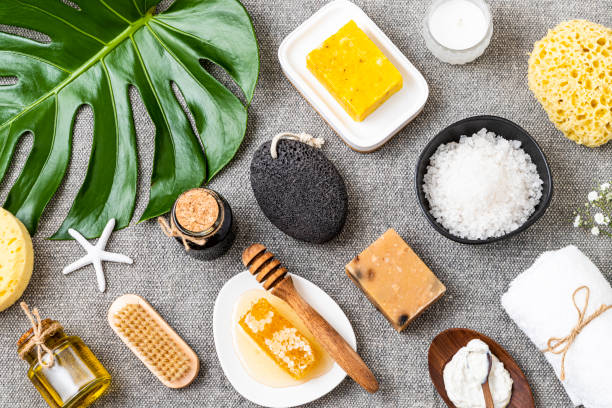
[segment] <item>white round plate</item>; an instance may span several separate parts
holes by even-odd
[[[246,291],[262,287],[249,272],[245,271],[235,276],[226,283],[220,291],[215,302],[213,317],[213,329],[216,352],[225,375],[237,392],[250,401],[261,406],[275,408],[298,406],[316,400],[334,389],[345,378],[346,374],[335,362],[330,371],[323,375],[300,385],[282,388],[275,388],[264,385],[251,378],[243,367],[234,349],[232,330],[232,317],[234,306],[242,294]],[[316,285],[305,279],[295,275],[291,275],[296,289],[304,299],[341,334],[356,351],[356,339],[352,326],[344,313],[334,300]]]

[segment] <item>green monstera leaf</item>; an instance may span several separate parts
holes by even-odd
[[[33,133],[33,145],[23,170],[10,190],[4,207],[16,215],[32,233],[36,230],[41,214],[61,183],[70,160],[73,122],[78,109],[83,105],[91,106],[94,119],[93,139],[89,164],[83,183],[63,224],[52,238],[68,239],[67,228],[75,228],[88,238],[99,236],[108,220],[115,217],[118,229],[128,226],[134,211],[137,188],[137,160],[136,135],[129,95],[130,86],[136,87],[155,126],[155,151],[149,201],[141,221],[168,212],[179,193],[208,181],[231,160],[241,144],[246,130],[247,108],[240,100],[202,67],[200,60],[208,60],[223,68],[243,91],[247,104],[251,101],[258,76],[259,60],[256,38],[249,15],[238,0],[176,0],[168,10],[156,15],[153,11],[159,0],[73,0],[65,3],[60,0],[0,0],[0,24],[26,28],[47,35],[51,42],[39,42],[0,30],[0,77],[17,77],[16,84],[0,86],[0,181],[4,176],[19,140],[28,131]],[[178,87],[195,121],[198,135],[194,133],[188,118],[172,90],[172,82]]]

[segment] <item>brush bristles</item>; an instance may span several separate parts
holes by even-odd
[[[154,318],[152,318],[142,306],[137,304],[128,304],[115,313],[113,318],[116,329],[126,342],[133,346],[136,352],[158,378],[163,379],[168,382],[173,382],[182,378],[189,370],[193,363],[185,354],[179,346],[157,322]]]

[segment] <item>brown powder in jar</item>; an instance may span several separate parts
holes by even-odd
[[[219,206],[216,199],[210,194],[208,190],[201,188],[196,188],[185,192],[177,199],[175,210],[176,219],[179,225],[184,229],[191,232],[198,233],[208,230],[215,224],[219,216]]]

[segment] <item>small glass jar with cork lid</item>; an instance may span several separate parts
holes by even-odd
[[[41,320],[35,308],[31,314],[26,304],[22,302],[22,307],[30,319],[33,327],[23,334],[17,344],[19,356],[29,364],[28,377],[50,407],[57,408],[84,408],[89,406],[103,394],[110,384],[111,376],[91,351],[79,337],[66,335],[60,323],[54,320],[48,319]]]
[[[189,255],[195,258],[203,260],[213,260],[225,254],[233,243],[236,233],[236,229],[231,208],[227,201],[218,193],[208,188],[194,188],[183,193],[177,198],[170,215],[170,226],[162,216],[158,220],[166,236],[174,237],[182,244]]]

